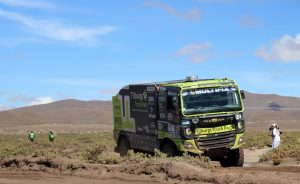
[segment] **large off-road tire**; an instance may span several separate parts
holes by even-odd
[[[228,158],[224,158],[220,160],[221,166],[224,167],[243,167],[244,161],[244,152],[242,148],[238,148],[240,149],[229,150],[227,157]]]
[[[176,146],[171,142],[167,142],[162,145],[161,150],[163,153],[167,154],[168,157],[172,157],[180,155],[179,154],[179,152]]]
[[[125,137],[121,137],[118,143],[118,150],[120,154],[120,156],[126,156],[127,153],[130,148],[129,142],[127,138]]]

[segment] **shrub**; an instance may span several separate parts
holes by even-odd
[[[262,148],[271,144],[272,142],[271,136],[266,132],[260,132],[258,133],[246,133],[245,136],[245,145],[242,147],[247,148]]]
[[[97,159],[95,163],[106,164],[118,164],[122,162],[123,160],[118,156],[116,156],[110,153],[106,152],[103,153],[99,155],[98,155]]]
[[[211,161],[209,157],[201,156],[202,155],[195,156],[191,155],[186,152],[180,157],[170,157],[171,162],[172,161],[179,162],[184,162],[194,166],[211,169],[215,167],[209,162]]]
[[[83,158],[87,161],[92,163],[96,163],[98,159],[98,156],[102,154],[106,149],[106,146],[102,144],[95,144],[86,148],[85,153],[83,153]]]
[[[167,158],[167,154],[166,154],[162,152],[158,149],[155,148],[154,152],[154,156],[157,158]]]
[[[267,153],[263,155],[259,158],[259,162],[268,161],[272,161],[274,165],[279,165],[283,160],[285,156],[286,158],[286,153],[281,149],[278,148],[278,149],[271,150],[267,152]]]
[[[268,151],[268,152],[260,157],[260,162],[265,161],[272,161],[274,165],[277,165],[283,162],[285,158],[293,158],[297,160],[298,162],[300,159],[300,144],[298,140],[300,135],[293,132],[288,132],[290,133],[283,134],[281,140],[282,140],[280,146],[276,149]]]
[[[209,157],[199,156],[193,156],[186,152],[181,156],[173,157],[167,157],[167,154],[161,152],[161,151],[157,149],[156,148],[153,156],[149,154],[137,152],[136,154],[133,150],[129,150],[126,156],[124,161],[128,161],[132,163],[138,163],[146,161],[152,161],[152,162],[156,161],[165,160],[173,162],[180,162],[187,163],[194,166],[198,167],[211,169],[215,167],[211,164]]]

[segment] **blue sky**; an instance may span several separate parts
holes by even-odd
[[[134,0],[119,1],[89,0],[0,0],[0,110],[44,103],[71,98],[83,100],[109,100],[114,93],[125,84],[142,82],[181,79],[188,75],[197,75],[201,78],[220,78],[227,77],[235,79],[242,88],[248,91],[258,93],[273,93],[281,95],[300,97],[300,26],[299,22],[300,12],[300,2],[296,0],[277,1],[273,0]]]

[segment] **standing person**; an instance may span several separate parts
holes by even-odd
[[[53,142],[55,138],[55,134],[51,131],[50,130],[49,137],[49,141],[52,142]]]
[[[280,140],[280,135],[279,126],[276,124],[272,124],[270,128],[270,129],[272,132],[272,141],[273,139],[272,145],[272,149],[273,149],[277,148],[280,144],[281,138]]]
[[[34,141],[35,137],[35,133],[32,131],[28,134],[28,138],[32,143]]]

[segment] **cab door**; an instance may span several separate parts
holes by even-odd
[[[180,90],[177,88],[173,87],[169,87],[168,89],[167,87],[167,107],[166,109],[167,121],[172,123],[175,124],[179,124],[180,122],[181,109],[180,108]]]
[[[169,138],[180,138],[180,108],[179,89],[174,87],[165,87],[160,90],[158,97],[158,112],[159,116],[157,121],[158,125],[158,130],[159,132],[158,137],[161,139],[168,135]]]

